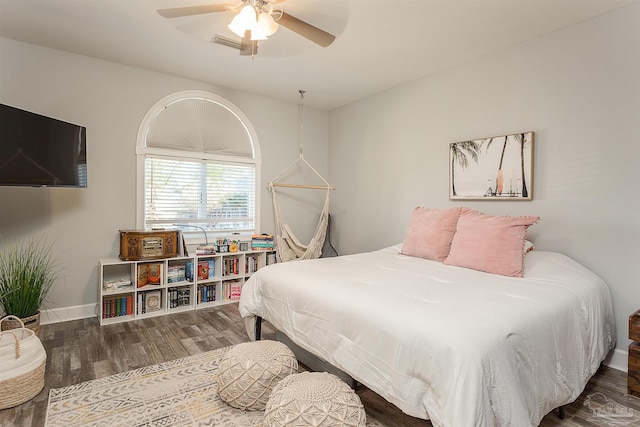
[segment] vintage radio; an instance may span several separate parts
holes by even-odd
[[[120,259],[125,261],[167,258],[175,257],[177,255],[178,235],[178,230],[120,230]]]

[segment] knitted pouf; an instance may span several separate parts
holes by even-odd
[[[364,427],[366,423],[366,416],[364,408],[358,396],[348,385],[332,374],[321,372],[305,372],[291,375],[279,382],[272,392],[265,409],[264,427]]]
[[[233,407],[245,410],[264,410],[269,397],[276,384],[285,377],[298,371],[298,363],[292,351],[285,344],[275,341],[264,340],[245,343],[236,345],[225,354],[220,361],[218,383],[219,395],[222,400]]]

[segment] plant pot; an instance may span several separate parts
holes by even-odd
[[[24,326],[24,327],[34,331],[35,335],[39,337],[40,323],[40,310],[35,315],[20,319],[22,320],[22,325],[19,320],[11,319],[5,319],[2,323],[1,330],[7,330],[20,328]]]

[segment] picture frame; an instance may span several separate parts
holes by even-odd
[[[498,200],[502,201],[533,200],[534,131],[511,134],[450,143],[449,152],[449,200]]]
[[[243,252],[249,251],[249,242],[240,242],[239,245],[239,249],[242,253]]]

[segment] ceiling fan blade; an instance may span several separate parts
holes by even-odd
[[[327,47],[335,40],[335,36],[310,24],[303,21],[283,11],[281,18],[277,20],[277,23],[323,47]]]
[[[243,42],[242,47],[240,50],[240,55],[245,56],[255,56],[258,52],[258,42],[256,41],[251,41],[246,46]]]
[[[223,12],[233,6],[228,4],[212,4],[210,5],[191,6],[172,8],[162,9],[158,9],[157,12],[162,16],[166,18],[171,18],[187,16],[210,13],[219,12]]]

